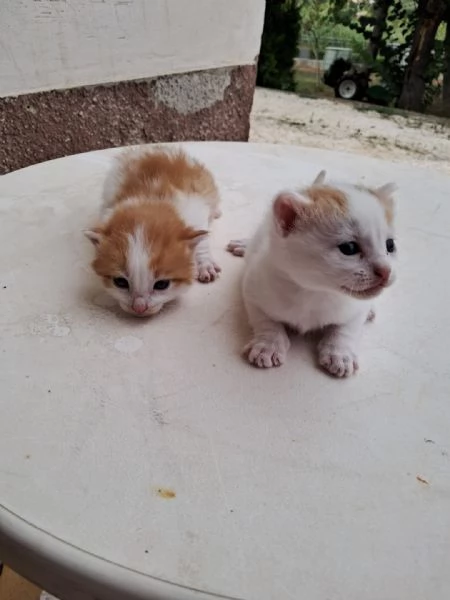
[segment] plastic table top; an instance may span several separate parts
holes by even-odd
[[[211,243],[224,275],[212,285],[195,284],[181,302],[150,320],[132,319],[113,307],[89,267],[93,249],[81,233],[98,211],[102,181],[115,149],[72,156],[15,172],[0,178],[0,559],[65,600],[187,600],[222,597],[249,600],[328,600],[447,599],[450,582],[450,386],[449,339],[450,177],[418,167],[341,153],[295,147],[224,143],[191,143],[183,146],[213,170],[223,195],[223,217],[214,223]],[[398,282],[377,301],[378,319],[364,331],[360,374],[346,381],[334,380],[317,369],[310,342],[296,338],[285,367],[264,372],[248,367],[239,352],[249,333],[238,289],[244,262],[225,253],[227,239],[251,233],[276,190],[309,182],[322,167],[334,177],[373,184],[394,180],[399,185],[397,226],[399,254]]]

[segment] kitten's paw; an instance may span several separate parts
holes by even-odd
[[[232,240],[228,243],[227,247],[227,251],[234,255],[235,256],[241,257],[245,255],[245,252],[247,244],[247,240],[241,239],[239,240]]]
[[[280,336],[270,340],[263,340],[256,338],[251,341],[244,349],[244,353],[247,357],[250,364],[260,368],[280,367],[285,361],[290,344],[288,339]]]
[[[216,263],[212,260],[208,260],[197,263],[196,268],[196,277],[199,282],[204,283],[209,283],[214,281],[218,278],[221,271],[221,267]]]
[[[350,350],[350,349],[332,344],[324,344],[319,347],[319,362],[320,366],[333,376],[341,378],[348,377],[356,373],[359,367],[357,355]]]

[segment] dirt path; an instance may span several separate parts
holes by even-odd
[[[256,90],[251,120],[250,141],[292,144],[352,152],[397,161],[406,161],[412,164],[422,164],[450,173],[450,121],[447,121],[414,115],[405,117],[397,115],[382,114],[370,109],[370,105],[362,105],[359,111],[351,102],[303,98],[293,94],[263,89]]]

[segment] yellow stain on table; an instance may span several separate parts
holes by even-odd
[[[175,491],[174,491],[169,488],[157,488],[156,492],[159,497],[163,499],[173,499],[177,496],[176,495]]]

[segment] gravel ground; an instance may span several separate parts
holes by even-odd
[[[364,154],[394,161],[405,161],[411,164],[422,164],[450,173],[450,121],[417,115],[405,116],[383,114],[370,109],[370,105],[354,105],[350,102],[299,97],[295,94],[257,88],[255,95],[251,121],[250,141],[292,144]]]

